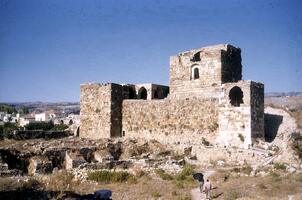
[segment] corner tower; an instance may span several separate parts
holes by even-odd
[[[220,45],[211,46],[180,53],[179,55],[170,57],[170,96],[180,98],[196,97],[203,98],[218,98],[219,96],[221,84],[229,82],[236,82],[242,79],[241,50],[228,44],[222,44]]]
[[[123,87],[120,85],[112,83],[103,84],[95,83],[87,83],[81,85],[80,110],[80,137],[85,138],[96,139],[117,137],[121,137],[122,127],[122,111],[123,91]]]

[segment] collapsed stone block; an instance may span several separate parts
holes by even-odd
[[[65,169],[71,169],[76,168],[83,164],[87,163],[83,156],[77,152],[66,151],[65,158]]]
[[[94,153],[94,160],[96,160],[98,162],[113,161],[114,159],[114,158],[108,150],[104,149],[105,150],[99,150],[95,152]]]
[[[37,174],[46,174],[51,173],[53,168],[52,163],[53,162],[49,161],[46,157],[42,157],[37,156],[30,158],[28,168],[28,174],[32,175]]]

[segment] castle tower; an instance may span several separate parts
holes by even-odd
[[[122,133],[122,111],[123,91],[123,87],[120,85],[112,83],[105,84],[91,83],[81,84],[80,110],[81,108],[80,117],[80,137],[86,138],[97,139],[105,138],[120,137]]]
[[[240,49],[227,44],[222,44],[198,49],[180,53],[179,55],[170,57],[170,94],[171,98],[188,98],[192,97],[203,98],[219,97],[221,83],[234,82],[241,80],[242,76],[241,53]]]

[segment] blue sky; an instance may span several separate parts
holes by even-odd
[[[175,55],[179,52],[214,44],[229,43],[242,48],[243,79],[264,82],[266,92],[302,91],[302,1],[298,0],[267,1],[259,0],[230,0],[226,1],[214,0],[105,0],[0,0],[0,102],[47,101],[79,101],[80,84],[84,82],[105,82],[132,83],[151,82],[163,84],[168,84],[169,76],[169,55]]]

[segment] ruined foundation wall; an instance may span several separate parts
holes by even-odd
[[[176,140],[196,139],[191,136],[201,137],[206,132],[215,132],[217,128],[218,112],[217,110],[218,106],[218,99],[208,99],[202,100],[198,99],[178,100],[172,100],[167,99],[163,100],[154,100],[150,101],[138,100],[123,100],[123,135],[127,137],[142,137],[147,139],[170,140]]]

